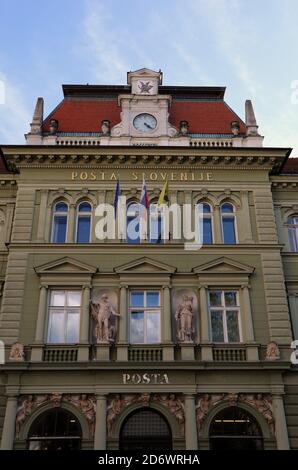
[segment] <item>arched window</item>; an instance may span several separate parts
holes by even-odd
[[[66,241],[67,230],[68,212],[68,206],[65,202],[61,201],[56,203],[55,203],[53,211],[52,226],[52,232],[51,241],[54,243],[65,243]]]
[[[287,223],[288,233],[290,245],[290,248],[292,252],[298,252],[298,215],[293,215],[289,217],[288,216]]]
[[[233,406],[220,411],[214,418],[211,424],[209,433],[210,439],[210,448],[213,450],[263,450],[263,436],[260,426],[255,418],[249,413],[241,408]]]
[[[199,212],[199,220],[200,240],[201,240],[203,244],[212,244],[213,242],[213,237],[212,214],[212,209],[210,205],[210,204],[203,202],[205,203],[200,203],[197,205],[197,209]]]
[[[126,239],[127,243],[134,244],[138,244],[140,243],[139,224],[139,203],[133,202],[127,206],[127,234]]]
[[[76,243],[90,243],[91,225],[91,215],[92,217],[91,208],[91,204],[88,202],[81,202],[77,207],[77,213],[76,236]]]
[[[28,436],[28,450],[79,450],[81,445],[82,431],[78,419],[73,414],[66,410],[60,408],[57,408],[46,411],[36,418],[30,429]]]
[[[236,234],[235,213],[235,209],[233,205],[229,203],[223,203],[220,208],[221,212],[221,217],[222,235],[222,239],[224,244],[235,244],[236,242]]]

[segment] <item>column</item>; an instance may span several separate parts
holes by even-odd
[[[284,407],[283,398],[282,394],[273,394],[272,399],[273,397],[273,408],[275,420],[275,427],[277,446],[277,450],[290,450],[289,442],[287,426]]]
[[[162,328],[162,333],[163,353],[163,361],[170,361],[174,360],[174,350],[172,342],[172,332],[171,309],[171,292],[169,286],[163,286],[163,306],[162,317],[163,321]]]
[[[255,344],[248,344],[250,343],[254,343],[255,338],[254,337],[254,332],[252,316],[249,290],[248,286],[241,286],[242,300],[241,304],[243,313],[242,318],[243,319],[244,339],[243,337],[244,342],[248,343],[247,348],[247,361],[259,361],[258,346]]]
[[[90,315],[89,311],[90,297],[90,285],[85,285],[87,286],[83,286],[82,299],[82,304],[80,322],[80,338],[79,342],[80,344],[78,354],[78,361],[88,361],[89,357],[89,319]]]
[[[208,298],[207,300],[208,293],[207,286],[200,286],[199,292],[200,306],[200,310],[199,314],[201,318],[201,323],[200,321],[201,327],[200,337],[201,349],[201,361],[213,361],[213,351],[211,341],[211,335],[209,325],[209,321]]]
[[[45,229],[47,212],[47,208],[48,190],[44,189],[40,190],[40,196],[39,215],[37,233],[37,242],[44,242],[45,240]]]
[[[1,444],[1,450],[12,450],[13,448],[15,433],[15,428],[17,409],[17,396],[8,396],[3,427],[2,437]]]
[[[214,206],[213,213],[213,235],[214,243],[219,244],[222,242],[221,227],[221,223],[220,208],[218,204]]]
[[[46,324],[47,296],[48,286],[44,285],[41,285],[40,288],[39,302],[37,320],[35,336],[35,345],[32,346],[31,355],[31,362],[37,362],[42,360],[43,346],[44,342],[45,322]]]
[[[75,226],[76,212],[74,204],[70,204],[69,207],[68,221],[67,236],[67,242],[70,243],[74,243],[75,239],[75,232],[74,234]]]
[[[191,395],[185,395],[185,438],[186,450],[198,450],[198,440],[196,420],[195,399],[195,395],[189,394]]]
[[[242,207],[239,211],[239,219],[238,230],[239,242],[242,243],[251,243],[253,242],[251,222],[250,216],[250,212],[248,196],[248,191],[240,191]]]
[[[95,427],[94,446],[94,450],[106,450],[106,395],[96,395],[96,420]]]
[[[119,332],[118,336],[117,353],[117,360],[124,361],[128,361],[128,342],[127,319],[128,315],[127,300],[127,286],[121,286],[120,291],[120,316],[118,319],[118,324]]]

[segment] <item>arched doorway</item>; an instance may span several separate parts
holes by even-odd
[[[151,409],[141,409],[131,413],[128,417],[127,417],[122,425],[120,433],[120,439],[119,446],[120,450],[146,450],[150,449],[155,450],[172,450],[172,434],[169,426],[166,420],[158,411]]]
[[[79,450],[81,445],[82,431],[78,419],[73,414],[66,410],[58,408],[46,411],[36,418],[32,425],[28,434],[28,450]]]
[[[210,441],[210,448],[213,450],[263,450],[263,435],[260,427],[256,419],[249,413],[240,407],[232,406],[220,411],[213,419],[211,424],[209,433]]]

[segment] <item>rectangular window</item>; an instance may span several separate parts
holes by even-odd
[[[50,294],[49,316],[48,327],[48,333],[47,342],[55,344],[59,343],[66,344],[71,344],[79,342],[80,315],[81,303],[81,291],[52,290]]]
[[[160,301],[160,292],[152,290],[145,291],[141,290],[132,290],[130,293],[130,304],[129,308],[130,312],[130,342],[133,344],[152,344],[160,342],[160,316],[161,312]]]
[[[237,343],[242,341],[241,335],[240,316],[239,295],[238,291],[228,290],[209,290],[209,305],[211,325],[212,335],[212,341],[214,342]]]
[[[65,243],[66,239],[67,221],[67,216],[61,215],[56,215],[54,216],[53,225],[52,242],[55,243]]]

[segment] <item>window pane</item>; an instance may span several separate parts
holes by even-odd
[[[160,313],[158,312],[147,312],[146,317],[147,325],[146,323],[147,331],[147,343],[158,343],[160,340]]]
[[[161,238],[162,236],[162,221],[161,217],[159,217],[155,219],[154,220],[150,219],[150,243],[162,243],[165,241]]]
[[[211,212],[211,208],[210,208],[209,204],[205,203],[203,203],[203,213],[209,213]]]
[[[210,301],[210,305],[213,306],[221,306],[222,303],[221,298],[221,291],[210,291],[209,293]]]
[[[222,219],[223,229],[223,240],[225,244],[234,244],[236,243],[235,230],[234,221],[234,217],[225,217]]]
[[[132,312],[131,315],[130,335],[130,339],[131,343],[144,343],[144,312]]]
[[[221,206],[221,212],[224,213],[233,213],[234,211],[234,209],[232,205],[228,203],[226,203]]]
[[[290,247],[291,251],[296,252],[298,251],[298,230],[292,227],[291,226],[288,230],[290,245]]]
[[[133,291],[135,292],[131,292],[131,306],[134,307],[143,307],[144,305],[144,292],[142,291]]]
[[[237,292],[234,291],[224,292],[225,300],[225,305],[228,306],[237,306]]]
[[[212,340],[215,342],[224,342],[223,321],[222,312],[220,311],[212,310],[211,313],[211,318],[212,336]]]
[[[74,311],[75,312],[69,312],[67,317],[67,321],[66,342],[68,343],[77,343],[79,340],[79,324],[80,316],[78,312]]]
[[[67,297],[67,305],[70,306],[79,307],[81,304],[81,292],[79,291],[69,291]]]
[[[77,243],[89,243],[90,239],[90,235],[91,217],[89,216],[80,216],[78,217],[77,236]]]
[[[84,202],[79,205],[79,212],[91,212],[91,205],[89,203],[85,202]]]
[[[58,215],[54,216],[53,238],[53,243],[65,243],[66,237],[67,217],[68,216],[56,216]]]
[[[203,221],[203,244],[211,244],[213,243],[212,236],[212,223],[210,218],[204,218]]]
[[[239,328],[238,319],[238,311],[227,311],[226,314],[227,325],[228,337],[228,341],[231,342],[239,342],[240,340]]]
[[[55,205],[55,211],[58,212],[66,212],[68,211],[68,207],[66,203],[62,202],[60,202]]]
[[[49,324],[48,341],[50,343],[64,343],[64,312],[63,310],[60,312],[50,312]]]
[[[64,306],[65,304],[65,292],[63,291],[52,291],[51,296],[51,306]]]
[[[158,307],[160,303],[159,300],[159,292],[147,292],[147,307]]]

